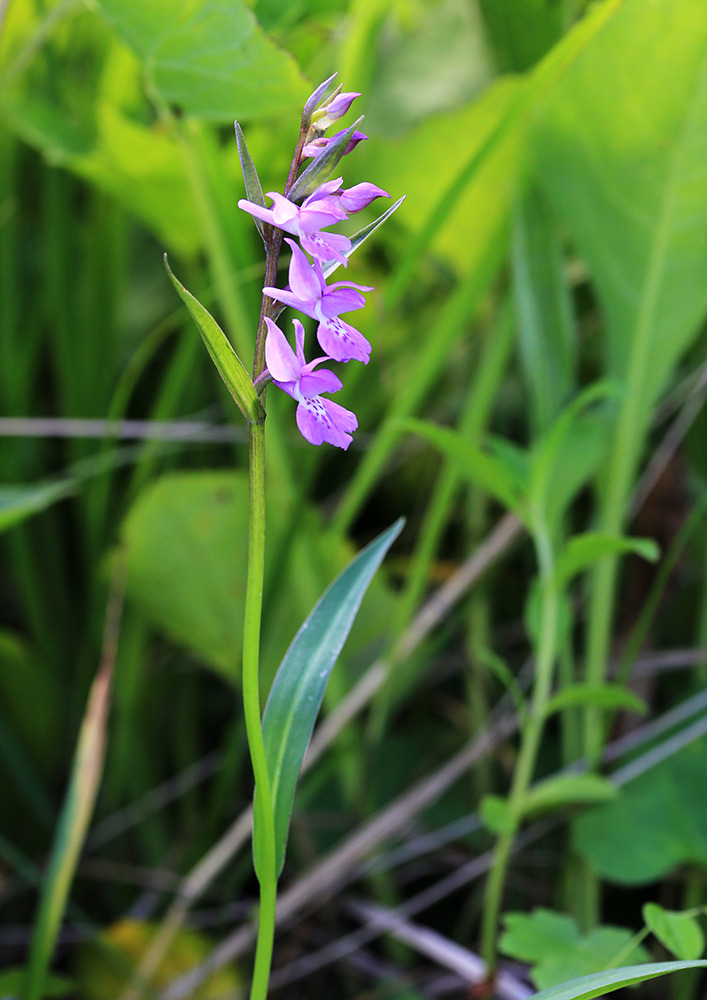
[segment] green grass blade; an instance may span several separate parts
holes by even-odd
[[[263,718],[263,733],[274,806],[278,873],[282,868],[297,779],[331,671],[348,635],[366,590],[385,555],[402,530],[404,520],[400,519],[359,553],[326,591],[300,629],[281,664],[273,684]],[[256,818],[254,841],[256,853],[258,834]]]
[[[70,782],[54,840],[42,892],[29,955],[23,1000],[41,1000],[44,990],[45,979],[66,905],[71,883],[93,811],[102,773],[105,752],[106,732],[114,657],[114,648],[109,656],[104,648],[104,659],[91,689],[78,740]],[[115,618],[115,605],[111,602],[105,638],[114,642],[117,625]],[[122,607],[122,598],[116,604]]]
[[[29,517],[46,509],[59,500],[66,498],[75,492],[77,484],[75,480],[68,479],[57,482],[48,482],[31,485],[9,485],[0,487],[0,532],[5,531]]]
[[[585,976],[535,994],[535,1000],[591,1000],[618,989],[636,984],[676,971],[707,966],[707,961],[678,961],[632,966]]]

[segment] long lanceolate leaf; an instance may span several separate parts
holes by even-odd
[[[278,874],[282,869],[297,779],[331,671],[348,635],[365,592],[388,550],[400,533],[405,521],[401,518],[358,554],[326,591],[298,632],[283,660],[275,677],[263,718],[263,734],[274,809]],[[256,810],[254,832],[254,854],[257,868],[259,834]]]
[[[669,973],[691,968],[707,966],[707,961],[676,961],[674,962],[654,963],[627,967],[585,976],[557,986],[552,987],[535,994],[534,1000],[591,1000],[618,989],[643,982]]]
[[[220,375],[237,405],[249,423],[260,423],[264,418],[264,413],[252,381],[245,368],[222,329],[208,311],[179,281],[172,272],[165,253],[164,264],[169,276],[177,292],[184,302],[197,325],[205,345]]]

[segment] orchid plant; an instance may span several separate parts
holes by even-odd
[[[348,449],[358,424],[355,414],[328,397],[342,388],[341,378],[323,364],[369,361],[372,347],[367,338],[340,316],[361,309],[371,288],[351,281],[326,282],[336,267],[347,267],[352,253],[402,203],[402,198],[380,217],[352,237],[327,230],[389,193],[367,181],[344,189],[342,176],[330,179],[341,159],[367,137],[356,129],[362,119],[330,138],[322,133],[346,114],[359,93],[337,91],[322,101],[336,74],[319,86],[305,104],[296,149],[282,193],[270,191],[268,207],[241,128],[234,124],[247,195],[238,206],[252,215],[265,247],[265,280],[251,376],[213,317],[165,266],[174,285],[193,316],[212,359],[249,426],[250,462],[249,538],[242,665],[243,702],[247,736],[255,781],[253,842],[255,871],[260,885],[258,935],[250,1000],[264,1000],[267,993],[274,937],[277,883],[283,864],[297,778],[332,667],[344,643],[368,584],[402,527],[400,520],[358,554],[321,598],[294,639],[276,675],[262,720],[259,691],[259,644],[264,580],[265,528],[265,391],[270,382],[297,401],[296,425],[308,443]],[[286,305],[317,321],[316,338],[324,354],[306,361],[304,325],[294,318],[295,349],[276,321]],[[279,257],[284,239],[291,252],[288,287],[276,287]],[[301,171],[305,159],[313,160]]]

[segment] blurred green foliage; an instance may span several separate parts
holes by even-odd
[[[558,557],[562,615],[553,685],[561,709],[544,731],[532,777],[541,779],[584,755],[596,760],[615,720],[606,671],[639,617],[654,571],[620,554],[639,547],[622,536],[649,536],[665,552],[706,485],[700,421],[683,451],[677,447],[702,403],[707,299],[707,25],[702,0],[607,0],[591,5],[565,0],[179,0],[11,0],[0,8],[0,417],[164,421],[190,417],[223,422],[234,432],[230,442],[177,441],[12,434],[0,424],[0,850],[4,923],[30,927],[37,903],[28,881],[50,849],[88,692],[101,655],[109,576],[125,552],[128,574],[98,825],[135,806],[131,821],[87,853],[72,892],[72,907],[104,929],[131,915],[160,917],[166,890],[145,897],[147,868],[187,873],[251,798],[238,697],[247,493],[243,426],[162,266],[162,253],[218,320],[248,367],[260,302],[262,247],[251,218],[236,207],[244,192],[231,124],[239,119],[266,192],[283,188],[306,94],[337,69],[344,90],[357,90],[369,140],[340,163],[347,187],[368,179],[407,201],[353,258],[346,278],[376,286],[358,325],[375,347],[370,365],[349,371],[338,400],[360,416],[356,447],[346,454],[307,447],[295,431],[291,401],[268,394],[268,568],[263,639],[263,692],[302,620],[354,551],[403,513],[409,521],[383,575],[375,579],[325,696],[329,714],[384,653],[392,672],[302,784],[284,878],[292,879],[328,845],[410,784],[441,766],[481,727],[534,646],[522,619],[537,594],[537,566],[529,545],[514,551],[414,649],[407,630],[429,592],[453,574],[496,524],[500,508],[518,508],[532,531],[542,524]],[[557,931],[573,955],[561,975],[597,970],[623,947],[596,923],[576,886],[605,878],[614,924],[638,925],[635,904],[615,883],[649,886],[663,876],[671,907],[702,903],[706,834],[700,794],[707,751],[700,740],[628,784],[612,802],[585,810],[570,837],[550,833],[554,877],[532,876],[540,900],[575,917],[526,918],[535,943],[509,949],[532,963],[562,957]],[[700,526],[689,539],[648,631],[647,650],[706,646],[705,530]],[[517,757],[512,743],[439,808],[453,819],[477,809],[483,794],[507,795]],[[644,681],[640,693],[656,717],[704,685],[706,671],[698,666]],[[212,752],[220,754],[219,773],[157,808],[149,793]],[[636,518],[633,491],[674,415],[672,462]],[[441,932],[473,946],[478,935],[480,899],[473,893],[446,914],[430,913]],[[248,863],[236,858],[203,903],[223,906],[252,893]],[[312,995],[356,996],[366,977],[336,971],[313,980]],[[365,885],[387,903],[405,900],[410,884],[394,875]],[[539,901],[521,878],[507,887],[506,908],[526,910]],[[0,965],[22,965],[26,952],[0,928]],[[571,410],[581,391],[605,380],[612,386],[581,411]],[[458,843],[465,854],[490,846],[485,833]],[[413,436],[409,418],[445,426]],[[568,798],[550,804],[565,819]]]

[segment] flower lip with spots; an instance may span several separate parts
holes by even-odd
[[[315,259],[326,260],[334,259],[346,267],[349,260],[343,255],[351,249],[351,240],[344,235],[320,232],[323,227],[330,226],[348,218],[347,211],[336,198],[328,198],[331,181],[316,190],[299,206],[277,192],[267,192],[273,203],[272,208],[268,209],[244,199],[239,200],[238,204],[241,209],[277,228],[293,234],[299,238],[304,249]],[[326,194],[320,193],[322,187],[326,188]]]
[[[294,351],[282,332],[272,319],[265,317],[268,333],[265,346],[265,355],[267,368],[275,384],[297,401],[296,421],[300,431],[307,441],[318,446],[325,442],[346,450],[352,440],[351,432],[355,431],[358,425],[356,415],[332,400],[321,397],[321,393],[337,392],[343,387],[340,379],[332,372],[326,369],[316,371],[317,365],[333,359],[324,356],[306,364],[304,352],[304,328],[299,320],[294,319],[296,350]]]
[[[292,307],[319,321],[317,336],[320,345],[329,358],[338,361],[357,360],[367,364],[371,351],[371,345],[361,333],[340,318],[340,314],[362,308],[366,304],[362,292],[372,290],[371,286],[358,285],[352,282],[337,282],[327,286],[318,261],[310,264],[305,254],[293,240],[286,239],[292,250],[292,256],[289,269],[289,289],[283,289],[267,286],[262,289],[264,293],[275,300]]]

